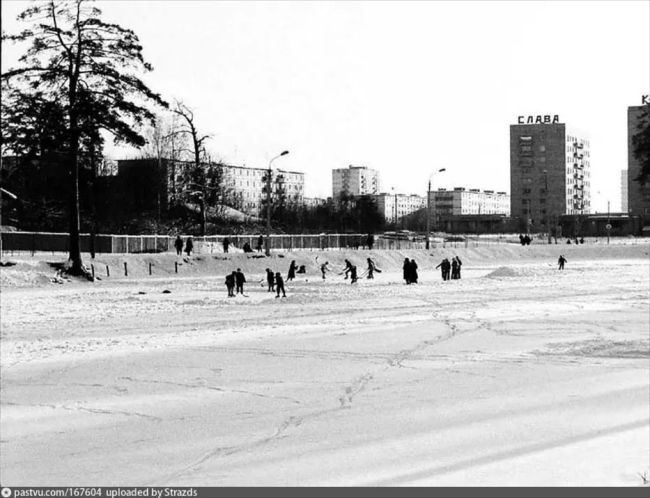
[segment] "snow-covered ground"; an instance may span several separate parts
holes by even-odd
[[[339,268],[345,256],[362,265],[366,251],[287,255],[283,260],[250,259],[242,255],[208,261],[186,261],[176,276],[171,255],[131,257],[129,277],[118,276],[119,257],[98,258],[97,268],[113,264],[112,276],[96,283],[51,284],[42,273],[48,266],[28,258],[2,270],[0,478],[4,485],[465,485],[642,485],[642,474],[650,475],[650,265],[647,246],[628,247],[487,247],[453,251],[464,259],[463,280],[443,282],[433,268],[444,254],[412,251],[421,268],[419,285],[404,286],[399,268],[405,253],[372,253],[384,272],[354,286],[332,272],[324,283],[317,274],[316,254]],[[258,283],[266,264],[285,270],[290,257],[308,265],[308,276],[287,285],[287,299],[276,299]],[[248,273],[247,297],[227,298],[222,276],[233,266],[240,266]],[[570,260],[562,273],[555,264],[560,251]],[[147,260],[159,265],[149,278]]]

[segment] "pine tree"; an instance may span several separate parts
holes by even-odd
[[[83,130],[91,121],[98,131],[101,127],[113,134],[115,141],[140,146],[144,145],[145,140],[138,130],[143,121],[152,122],[156,115],[141,102],[146,101],[168,106],[162,98],[151,90],[135,73],[139,71],[149,71],[153,68],[143,58],[141,45],[135,33],[116,24],[107,23],[101,19],[101,11],[92,5],[90,0],[49,1],[29,7],[17,17],[21,21],[31,23],[31,27],[15,35],[3,35],[2,41],[26,42],[31,44],[19,60],[20,66],[2,74],[3,89],[18,85],[23,93],[39,93],[49,102],[60,102],[65,110],[67,138],[66,149],[70,174],[70,218],[69,273],[84,274],[80,248],[79,175],[80,153],[84,144]]]

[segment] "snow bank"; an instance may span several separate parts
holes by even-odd
[[[346,250],[277,252],[268,257],[260,253],[227,253],[203,254],[179,257],[171,253],[149,254],[113,254],[97,255],[95,260],[84,254],[84,262],[88,268],[94,267],[96,275],[101,279],[98,283],[108,281],[159,278],[179,278],[213,276],[222,277],[240,267],[249,280],[262,278],[266,267],[286,275],[291,261],[295,260],[298,266],[305,265],[308,278],[320,278],[320,265],[328,260],[332,276],[343,270],[347,258],[362,272],[367,268],[367,258],[372,258],[379,269],[390,272],[400,272],[405,258],[415,259],[421,272],[434,270],[443,258],[459,257],[463,263],[463,270],[489,265],[507,266],[516,263],[542,263],[555,266],[560,253],[568,259],[567,269],[576,261],[635,259],[648,259],[650,254],[650,241],[648,244],[576,245],[540,245],[523,246],[515,244],[478,245],[467,247],[457,247],[435,248],[431,250]],[[16,266],[0,268],[0,285],[4,288],[52,285],[51,279],[56,272],[51,264],[65,262],[66,254],[47,255],[41,254],[32,257],[27,254],[7,257],[5,253],[5,260],[16,261]],[[504,275],[494,274],[493,277],[505,276],[511,277],[523,275]],[[126,262],[128,275],[124,274]]]

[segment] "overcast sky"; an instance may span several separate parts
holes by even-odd
[[[286,148],[291,153],[275,162],[274,167],[305,172],[306,195],[331,196],[331,169],[361,164],[380,171],[383,190],[425,194],[429,173],[443,167],[448,170],[434,176],[434,186],[509,190],[509,127],[520,114],[558,114],[562,123],[584,130],[591,142],[593,208],[604,211],[609,198],[614,212],[620,209],[620,170],[627,168],[627,106],[639,104],[650,87],[650,1],[511,2],[276,2],[156,1],[97,1],[107,20],[135,30],[143,45],[145,57],[155,67],[145,80],[168,99],[178,98],[194,109],[200,129],[215,136],[209,145],[213,156],[234,164],[267,168],[269,159]],[[27,2],[2,1],[2,29],[12,33],[21,28],[15,18]],[[12,65],[16,52],[3,47],[3,70]],[[129,153],[109,147],[107,153],[117,159]]]

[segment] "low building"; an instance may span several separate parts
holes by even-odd
[[[394,223],[416,211],[426,207],[426,200],[423,196],[414,195],[383,193],[373,196],[377,203],[378,209],[386,221]]]
[[[495,192],[492,190],[466,189],[463,187],[457,187],[452,190],[441,188],[436,191],[430,191],[429,196],[430,208],[433,214],[440,217],[445,217],[465,215],[488,215],[495,214],[508,216],[510,213],[510,196],[503,192]]]
[[[127,190],[128,196],[139,200],[138,205],[160,208],[164,210],[177,202],[187,202],[188,194],[193,191],[199,191],[200,187],[192,181],[195,163],[186,161],[174,161],[167,159],[134,159],[118,161],[117,177]],[[219,196],[224,204],[250,215],[259,215],[266,200],[266,180],[267,168],[254,168],[214,163],[201,164],[206,176],[220,178],[216,182],[220,191]],[[276,200],[280,195],[288,205],[302,205],[304,196],[304,173],[277,169],[272,169],[271,192]]]

